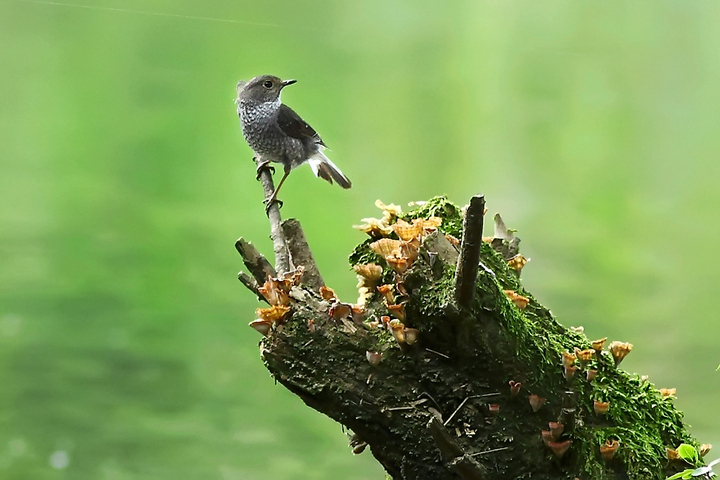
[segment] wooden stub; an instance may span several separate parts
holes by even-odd
[[[235,242],[235,248],[242,257],[246,267],[256,282],[260,285],[264,283],[268,276],[273,277],[277,276],[276,271],[266,258],[258,251],[254,245],[241,237]]]
[[[473,299],[476,285],[478,268],[480,259],[480,251],[482,243],[483,215],[485,207],[485,200],[483,195],[477,195],[472,197],[463,222],[463,231],[455,278],[455,301],[459,308],[466,309],[470,307]]]
[[[282,229],[286,239],[290,255],[292,265],[296,268],[300,266],[304,266],[304,273],[301,282],[312,290],[317,291],[324,285],[324,283],[300,223],[297,219],[288,219],[282,222]]]

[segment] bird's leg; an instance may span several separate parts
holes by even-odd
[[[263,170],[270,170],[273,176],[275,172],[275,168],[271,165],[269,160],[263,160],[262,162],[257,165],[256,172],[256,180],[260,180],[260,176]],[[257,157],[253,157],[254,162],[256,158]]]
[[[282,201],[277,200],[277,195],[284,182],[288,176],[291,170],[291,166],[285,166],[284,170],[284,174],[271,196],[264,200],[264,202],[266,205],[266,212],[274,202],[278,202],[280,207],[282,206]]]

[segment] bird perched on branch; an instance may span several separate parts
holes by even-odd
[[[296,80],[285,80],[269,75],[253,77],[249,82],[240,81],[237,86],[237,109],[245,139],[257,157],[258,163],[257,171],[258,177],[263,169],[268,168],[272,169],[270,162],[281,163],[284,167],[284,174],[276,189],[266,201],[267,208],[276,200],[278,192],[291,170],[305,163],[309,163],[315,175],[331,183],[336,182],[343,188],[351,188],[351,181],[322,153],[326,147],[318,133],[290,108],[281,103],[280,95],[283,88],[296,82]]]

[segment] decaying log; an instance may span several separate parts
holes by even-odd
[[[480,242],[484,199],[474,196],[464,220],[460,209],[439,197],[406,214],[388,214],[376,222],[379,227],[365,230],[375,236],[359,245],[351,256],[352,265],[381,265],[382,275],[364,280],[363,306],[343,303],[328,290],[318,293],[322,281],[318,271],[309,281],[287,275],[275,279],[257,278],[267,270],[249,261],[253,278],[240,279],[253,293],[275,291],[275,296],[264,294],[273,307],[260,311],[266,336],[261,340],[261,355],[272,376],[306,403],[352,430],[351,444],[357,453],[366,445],[393,479],[590,479],[594,480],[661,479],[683,467],[665,458],[665,450],[686,442],[695,445],[673,403],[646,380],[619,369],[617,355],[627,354],[629,343],[608,352],[601,341],[591,342],[581,331],[564,327],[521,286],[519,273],[526,260],[518,252],[519,239],[502,224],[497,237]],[[293,233],[289,242],[294,264],[303,266],[306,273],[316,269],[303,234]],[[600,446],[614,444],[618,451],[600,453]],[[419,231],[414,238],[396,239],[408,232]],[[248,260],[247,248],[238,250]]]

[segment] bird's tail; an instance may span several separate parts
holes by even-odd
[[[332,184],[334,179],[342,188],[348,189],[352,185],[350,181],[333,162],[328,159],[322,152],[318,151],[308,161],[313,171],[316,176],[324,179]]]

